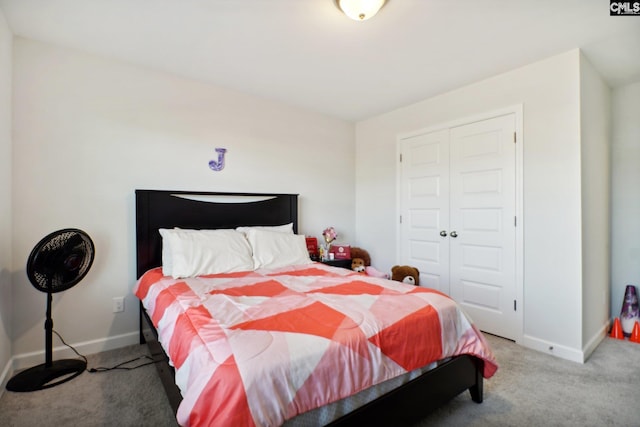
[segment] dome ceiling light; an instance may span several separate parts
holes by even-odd
[[[367,20],[376,15],[386,2],[386,0],[334,0],[337,6],[345,15],[354,20],[359,21]]]

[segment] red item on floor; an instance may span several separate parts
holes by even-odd
[[[640,322],[636,321],[633,328],[630,338],[630,342],[640,343]]]
[[[614,324],[611,330],[610,335],[611,338],[620,339],[624,339],[624,335],[622,329],[621,323],[619,318],[615,318]]]

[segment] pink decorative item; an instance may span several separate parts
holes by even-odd
[[[326,243],[329,245],[332,242],[337,238],[337,233],[334,228],[335,227],[329,227],[324,230],[322,234]]]
[[[620,315],[621,324],[624,335],[627,337],[631,335],[635,322],[640,320],[640,309],[636,289],[634,285],[627,285],[626,287],[624,299]]]
[[[369,276],[380,278],[389,279],[390,275],[387,273],[382,272],[370,266],[366,266],[365,269],[365,273]]]
[[[323,231],[322,235],[326,243],[323,253],[323,259],[328,259],[329,254],[329,250],[332,242],[337,238],[337,233],[334,228],[335,227],[328,227]]]

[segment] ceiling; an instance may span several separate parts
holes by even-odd
[[[580,48],[612,88],[640,80],[640,16],[609,16],[609,1],[598,0],[389,0],[378,15],[367,21],[355,22],[342,15],[332,0],[0,0],[0,7],[14,35],[133,63],[352,121],[360,120],[401,107],[574,48]]]

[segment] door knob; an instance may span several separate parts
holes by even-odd
[[[450,235],[452,238],[456,238],[458,236],[456,231],[452,231],[450,234]]]
[[[444,230],[442,230],[439,234],[441,235],[439,236],[445,237],[447,236],[447,232]]]

